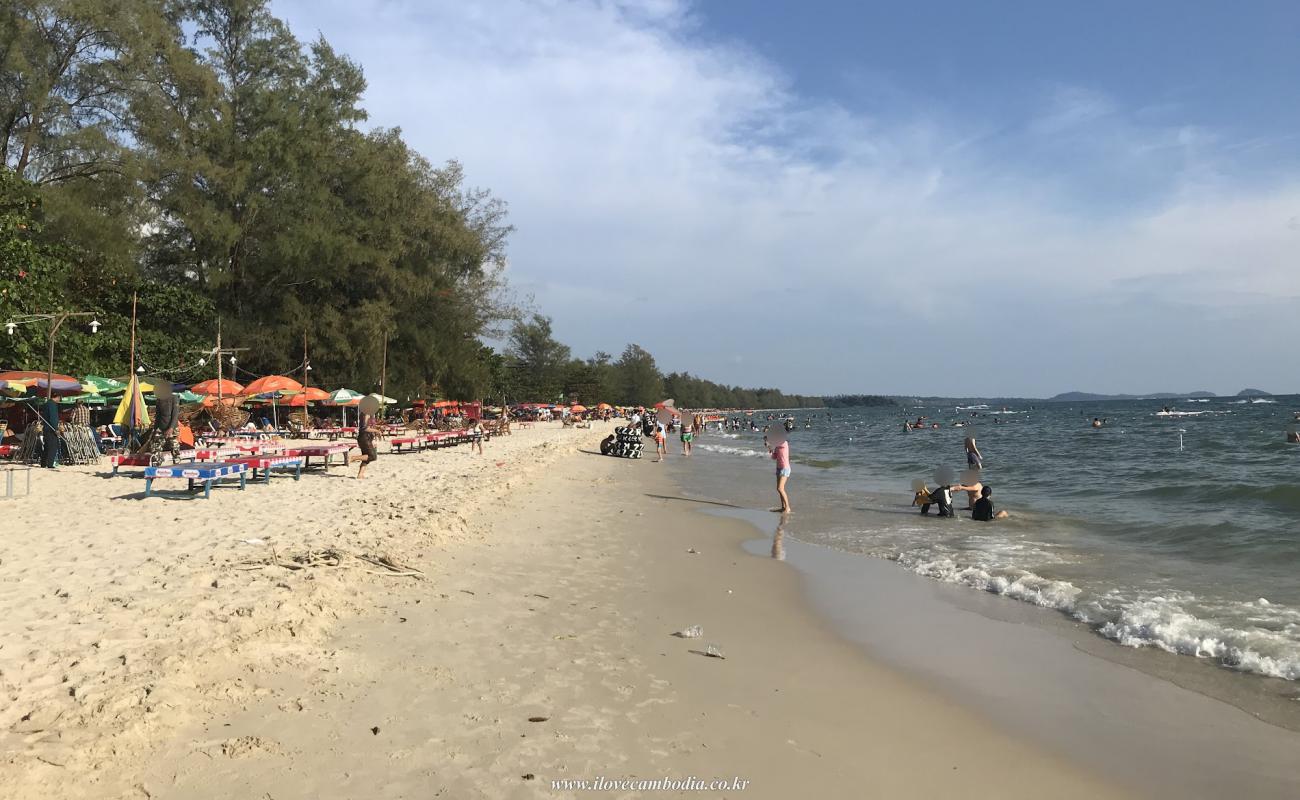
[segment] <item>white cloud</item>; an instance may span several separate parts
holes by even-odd
[[[1300,232],[1290,223],[1300,212],[1300,183],[1279,178],[1263,188],[1231,179],[1233,145],[1209,130],[1140,109],[1129,112],[1099,90],[1060,86],[1045,96],[1039,115],[1011,122],[895,116],[886,107],[869,113],[797,97],[778,68],[739,45],[706,38],[686,5],[676,2],[327,2],[276,3],[301,36],[316,30],[364,65],[370,84],[366,102],[376,124],[402,126],[408,140],[431,159],[458,158],[472,180],[509,201],[517,232],[511,247],[511,279],[520,291],[530,292],[579,354],[636,340],[658,354],[661,365],[727,380],[808,390],[1039,392],[1070,388],[1144,388],[1152,366],[1123,345],[1147,320],[1195,331],[1186,309],[1213,310],[1224,341],[1248,341],[1250,321],[1222,311],[1300,298]],[[956,365],[993,326],[1009,340],[990,350],[988,370],[917,370],[912,350],[951,347]],[[1094,345],[1027,369],[1016,336],[1025,342],[1086,339]],[[803,356],[824,349],[826,334],[860,338],[836,349],[835,365]],[[1295,337],[1293,316],[1269,329]],[[1200,377],[1166,375],[1174,389]],[[1116,385],[1076,384],[1081,373]],[[1261,359],[1259,376],[1275,374]]]

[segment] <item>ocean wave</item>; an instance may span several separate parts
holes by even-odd
[[[1276,404],[1276,400],[1261,398],[1256,398],[1249,401],[1253,404]]]
[[[1287,680],[1300,680],[1300,647],[1291,637],[1268,630],[1246,630],[1199,618],[1185,610],[1177,600],[1156,596],[1148,600],[1135,602],[1120,610],[1117,618],[1100,626],[1099,633],[1126,646],[1153,646],[1171,653],[1211,659],[1231,668]]]
[[[768,453],[747,448],[736,447],[725,445],[714,445],[701,443],[694,446],[698,449],[701,449],[706,451],[745,457],[769,457]]]
[[[1221,506],[1228,502],[1241,501],[1264,504],[1289,511],[1300,511],[1300,486],[1289,484],[1256,485],[1233,483],[1207,484],[1157,485],[1125,492],[1125,496],[1177,500]]]
[[[1092,627],[1099,635],[1129,647],[1154,647],[1170,653],[1213,660],[1227,668],[1288,680],[1300,680],[1300,611],[1274,605],[1263,599],[1222,609],[1250,626],[1199,617],[1186,609],[1197,602],[1195,596],[1156,596],[1134,600],[1115,593],[1095,598],[1070,582],[1051,579],[1017,568],[960,563],[927,547],[887,556],[909,570],[923,576],[984,591],[1061,612]]]

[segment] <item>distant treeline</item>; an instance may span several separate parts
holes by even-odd
[[[893,398],[876,395],[837,395],[821,398],[823,405],[828,408],[871,407],[884,407],[897,406],[898,404]]]
[[[601,350],[588,359],[574,358],[569,347],[554,338],[550,319],[538,313],[514,324],[505,356],[494,356],[491,384],[493,397],[505,397],[511,400],[565,401],[593,405],[602,401],[618,405],[649,405],[670,397],[682,408],[787,408],[822,407],[822,398],[785,394],[777,389],[730,387],[685,373],[662,374],[651,354],[638,344],[628,344],[617,358]]]

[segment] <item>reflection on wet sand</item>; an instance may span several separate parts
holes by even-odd
[[[785,526],[789,518],[789,514],[782,514],[774,535],[771,552],[772,558],[783,561],[785,558],[785,551],[783,538]]]

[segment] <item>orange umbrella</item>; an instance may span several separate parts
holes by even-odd
[[[219,404],[233,407],[240,403],[241,398],[226,396],[219,399],[215,394],[204,396],[202,403],[203,407],[211,408]]]
[[[611,410],[614,408],[610,404],[606,403],[600,403],[597,407],[598,410]]]
[[[244,387],[233,380],[223,379],[210,379],[189,387],[191,391],[197,394],[210,395],[222,395],[226,396],[237,395],[244,391]]]
[[[295,380],[285,376],[273,375],[257,379],[245,387],[242,393],[246,395],[255,395],[269,393],[294,393],[304,390],[301,384]]]
[[[316,402],[330,399],[331,394],[327,391],[317,387],[305,387],[301,395],[309,402]]]
[[[580,404],[575,404],[570,407],[571,413],[583,413],[587,411],[586,407]]]

